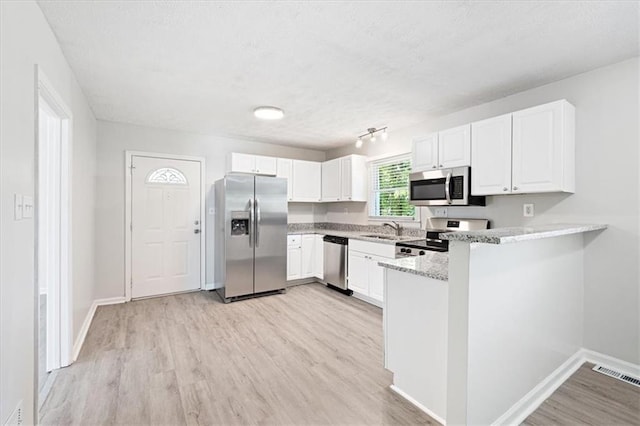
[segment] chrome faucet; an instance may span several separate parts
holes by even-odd
[[[395,230],[395,232],[396,236],[400,236],[401,229],[401,225],[398,223],[394,221],[391,221],[391,223],[383,223],[383,226],[387,226]]]

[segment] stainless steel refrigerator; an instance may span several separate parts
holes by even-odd
[[[217,290],[221,297],[226,302],[245,296],[281,290],[286,287],[287,247],[287,180],[282,178],[247,175],[229,175],[215,183],[215,221],[216,225],[215,240],[215,274]]]

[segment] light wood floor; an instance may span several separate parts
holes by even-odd
[[[593,364],[586,363],[546,400],[523,424],[528,426],[567,425],[640,425],[640,388],[596,372],[592,371]]]
[[[383,343],[381,310],[351,297],[347,297],[318,284],[291,287],[286,294],[223,304],[213,292],[200,292],[101,307],[97,311],[78,361],[71,366],[60,371],[41,412],[41,423],[46,424],[147,424],[160,425],[203,424],[280,424],[287,425],[320,424],[435,424],[438,423],[390,391],[391,374],[383,368]]]

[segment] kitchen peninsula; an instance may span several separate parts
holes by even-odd
[[[538,226],[506,228],[478,231],[464,231],[440,235],[450,241],[449,252],[380,262],[385,269],[385,366],[394,373],[393,389],[444,424],[518,424],[565,379],[583,363],[583,299],[584,249],[588,240],[598,237],[585,233],[606,229],[606,225],[554,224]]]

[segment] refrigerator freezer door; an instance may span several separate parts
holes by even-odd
[[[287,217],[288,213],[287,196],[287,179],[255,176],[255,292],[258,293],[286,288],[287,246]]]
[[[224,297],[229,298],[253,293],[254,271],[254,257],[253,238],[254,227],[252,223],[253,215],[251,208],[254,198],[254,176],[229,175],[225,179],[225,223],[224,230],[226,242],[226,274],[224,286]],[[232,224],[232,220],[235,221],[235,230]]]

